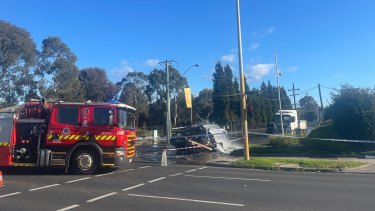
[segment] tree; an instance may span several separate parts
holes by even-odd
[[[202,89],[204,90],[200,91],[198,97],[195,98],[193,102],[193,107],[196,112],[200,118],[201,118],[208,121],[210,118],[211,113],[212,115],[213,109],[213,105],[212,100],[213,90],[211,89]]]
[[[135,107],[136,109],[136,125],[141,128],[146,122],[149,115],[149,105],[147,96],[145,92],[146,87],[148,83],[147,79],[147,75],[142,72],[129,72],[126,77],[122,79],[122,82],[118,83],[119,87],[124,82],[124,88],[120,96],[120,101]]]
[[[86,100],[90,100],[96,102],[102,102],[107,100],[113,98],[116,92],[116,87],[107,77],[106,71],[103,69],[96,67],[92,68],[85,68],[80,71],[80,73],[79,78],[82,84],[84,91]]]
[[[228,95],[228,81],[229,79],[227,77],[229,74],[225,72],[224,68],[220,62],[218,62],[215,66],[215,71],[213,74],[213,111],[212,120],[221,125],[225,125],[228,121],[229,117],[229,113],[230,103]],[[229,80],[232,82],[232,79]]]
[[[166,76],[165,71],[156,69],[154,69],[148,76],[148,84],[146,88],[146,93],[151,103],[159,103],[166,102]],[[188,86],[186,78],[181,75],[178,70],[172,67],[169,67],[169,77],[170,81],[169,88],[171,94],[170,96],[176,103],[173,107],[173,112],[176,119],[178,115],[178,106],[177,102],[180,102],[183,96],[183,88]],[[163,107],[159,105],[157,106],[153,106],[154,109]],[[166,109],[163,109],[161,112],[166,114]]]
[[[366,88],[355,88],[349,85],[343,85],[336,93],[332,93],[332,104],[330,109],[335,129],[340,133],[346,138],[351,139],[356,139],[375,140],[375,94],[374,90]]]
[[[28,98],[37,97],[36,91],[36,83],[34,79],[33,67],[35,64],[36,50],[36,46],[29,33],[24,29],[20,28],[0,19],[0,107],[4,107],[14,105],[21,101],[27,100]]]
[[[310,122],[315,121],[318,119],[318,105],[314,98],[311,96],[307,95],[305,96],[299,100],[299,104],[302,110],[301,113],[301,119],[305,119]]]
[[[40,90],[43,97],[57,99],[65,101],[77,101],[79,102],[84,100],[84,89],[81,89],[81,83],[79,80],[79,71],[75,63],[78,59],[65,43],[62,42],[60,38],[56,37],[49,37],[43,40],[42,45],[42,50],[39,55],[38,64],[38,69],[37,74],[44,78],[47,74],[47,76],[52,78],[52,81],[48,81],[45,79],[45,83],[40,85],[41,86],[45,87],[45,90]]]

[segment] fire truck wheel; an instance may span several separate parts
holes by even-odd
[[[79,149],[74,153],[72,166],[73,170],[74,173],[81,174],[91,174],[95,173],[99,166],[98,156],[95,154],[97,154],[94,150],[88,149]]]

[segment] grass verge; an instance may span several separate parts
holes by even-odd
[[[239,160],[232,162],[233,165],[240,166],[245,166],[251,168],[256,168],[274,170],[279,168],[280,166],[288,164],[297,164],[299,167],[304,168],[328,169],[335,169],[352,168],[362,166],[368,163],[357,161],[341,161],[337,160],[315,159],[306,159],[284,158],[253,158],[248,161],[243,160]]]

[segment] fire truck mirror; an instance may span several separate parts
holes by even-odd
[[[111,110],[109,110],[109,124],[112,128],[114,125],[114,118],[113,111]]]

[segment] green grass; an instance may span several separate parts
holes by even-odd
[[[355,161],[340,161],[336,160],[316,159],[304,159],[284,158],[253,158],[249,161],[241,160],[233,161],[233,165],[250,167],[251,168],[271,169],[276,169],[282,165],[287,164],[298,164],[300,167],[305,168],[329,169],[346,168],[352,168],[361,166],[366,164],[365,162]]]

